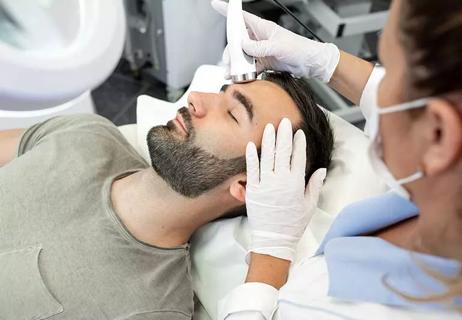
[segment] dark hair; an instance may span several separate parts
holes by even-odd
[[[332,129],[329,122],[328,115],[316,103],[312,94],[312,91],[307,82],[302,78],[297,78],[286,72],[281,72],[269,71],[262,74],[262,79],[276,84],[286,91],[295,103],[301,114],[302,121],[298,124],[294,124],[295,130],[300,129],[305,133],[307,145],[306,152],[307,160],[305,176],[305,183],[307,184],[310,177],[318,168],[329,168],[332,156],[334,141],[334,137]]]
[[[399,36],[401,45],[403,46],[408,66],[406,94],[410,100],[427,96],[438,96],[462,90],[462,0],[441,0],[435,1],[431,0],[405,1],[401,2],[399,26],[400,31]]]

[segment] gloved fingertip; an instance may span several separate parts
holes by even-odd
[[[326,168],[320,168],[315,171],[312,175],[309,180],[308,185],[305,191],[305,195],[308,197],[309,201],[313,201],[317,202],[317,201],[325,180],[327,172]]]
[[[265,127],[264,132],[264,134],[269,134],[274,133],[275,129],[273,124],[272,123],[268,123]]]
[[[299,145],[304,148],[306,148],[306,137],[304,131],[300,129],[298,129],[295,134],[294,137],[294,143],[295,145]]]
[[[322,180],[325,181],[327,174],[327,170],[326,168],[322,168],[320,169],[322,173]]]
[[[294,138],[299,137],[299,139],[306,139],[306,137],[304,131],[302,129],[298,129],[295,134],[294,137],[296,137]]]
[[[293,141],[293,147],[291,163],[292,170],[297,174],[304,177],[306,166],[306,140],[305,135],[303,131],[299,129],[295,134]]]
[[[287,148],[291,151],[292,150],[293,136],[292,126],[291,121],[287,118],[283,118],[279,124],[277,132],[277,137],[278,145],[282,143],[282,147]]]
[[[274,170],[274,155],[276,139],[275,129],[272,123],[268,123],[265,127],[261,144],[261,162],[262,171],[268,172]]]
[[[247,145],[246,150],[246,167],[247,181],[248,185],[254,185],[258,184],[259,180],[259,161],[256,146],[251,140]]]
[[[285,117],[281,120],[280,125],[280,126],[289,127],[290,127],[291,130],[292,126],[290,119],[289,119],[286,117]]]
[[[320,187],[322,186],[326,178],[327,174],[327,169],[325,168],[320,168],[314,173],[317,175],[316,179]]]
[[[246,154],[250,154],[249,153],[254,151],[255,150],[256,152],[256,146],[254,142],[250,141],[247,143],[246,150]]]

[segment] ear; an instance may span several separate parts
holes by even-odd
[[[425,152],[422,160],[426,175],[435,175],[443,172],[447,170],[457,163],[462,152],[462,119],[457,107],[446,100],[438,99],[430,102],[427,108],[428,115],[430,120],[428,124],[430,127],[430,145]]]
[[[243,204],[245,203],[246,187],[246,176],[243,172],[242,174],[237,175],[231,182],[229,189],[230,195],[238,201],[242,203]]]

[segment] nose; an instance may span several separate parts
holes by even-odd
[[[206,116],[207,112],[205,105],[204,98],[201,92],[191,92],[188,97],[188,107],[190,114],[198,118],[202,118]]]
[[[211,93],[195,92],[194,91],[189,94],[188,99],[188,109],[191,115],[198,118],[202,118],[206,117],[208,113],[212,110],[213,106],[217,106],[220,105],[220,101],[218,101],[219,95]]]

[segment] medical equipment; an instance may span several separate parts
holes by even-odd
[[[189,1],[179,0],[124,0],[127,16],[127,36],[125,45],[124,56],[129,62],[131,71],[135,74],[150,77],[160,81],[166,85],[168,101],[176,101],[184,92],[184,87],[189,85],[194,75],[195,70],[202,64],[217,64],[221,58],[225,43],[225,21],[210,6],[210,1],[204,0]]]
[[[115,67],[122,53],[125,29],[125,17],[122,2],[109,0],[96,1],[90,0],[72,0],[66,1],[48,0],[36,1],[0,0],[0,130],[10,128],[13,122],[16,127],[25,127],[54,115],[68,113],[95,112],[88,91],[102,83]],[[76,103],[69,102],[74,99],[78,99]]]
[[[259,69],[287,71],[298,77],[302,77],[315,78],[327,83],[330,79],[338,63],[340,54],[339,49],[333,44],[314,41],[283,28],[275,23],[261,18],[248,12],[244,12],[244,16],[245,22],[255,41],[249,41],[247,37],[242,39],[242,48],[249,54],[259,58]],[[215,10],[225,16],[228,14],[228,4],[220,0],[215,0],[211,3]],[[223,56],[224,64],[229,66],[228,49]]]
[[[279,1],[277,0],[273,0],[280,8],[290,16],[303,28],[315,39],[320,42],[325,42],[317,35],[293,13],[283,4]]]
[[[122,50],[125,20],[121,1],[102,1],[76,0],[63,2],[59,1],[31,1],[1,0],[2,12],[8,12],[9,20],[16,21],[17,28],[9,28],[13,24],[2,21],[0,49],[0,69],[2,70],[0,78],[0,109],[16,111],[35,110],[55,106],[77,97],[87,90],[96,87],[112,72],[121,54]]]
[[[253,81],[257,79],[256,59],[246,54],[242,48],[242,37],[247,35],[247,33],[242,10],[242,0],[230,0],[228,5],[227,22],[227,34],[228,50],[230,62],[230,74],[231,78],[234,83],[243,83]]]
[[[257,76],[256,65],[256,59],[246,54],[242,48],[242,37],[246,35],[246,29],[242,11],[242,0],[230,0],[229,2],[227,14],[227,34],[228,50],[230,65],[230,74],[231,80],[235,83],[243,83],[255,80]],[[324,41],[319,37],[283,4],[277,0],[273,0],[276,4],[288,14],[300,25],[311,34],[311,36],[320,42]]]
[[[249,1],[247,8],[264,19],[266,11],[269,17],[274,17],[273,4],[277,4],[286,14],[279,17],[278,24],[285,28],[307,37],[320,38],[323,42],[333,43],[345,51],[372,61],[376,60],[377,54],[376,50],[377,34],[384,26],[388,13],[389,1],[355,0],[268,0],[264,1]],[[337,93],[326,84],[321,81],[309,79],[309,83],[324,106],[349,122],[358,122],[364,119],[358,106],[353,105]],[[284,7],[290,6],[290,10]]]

